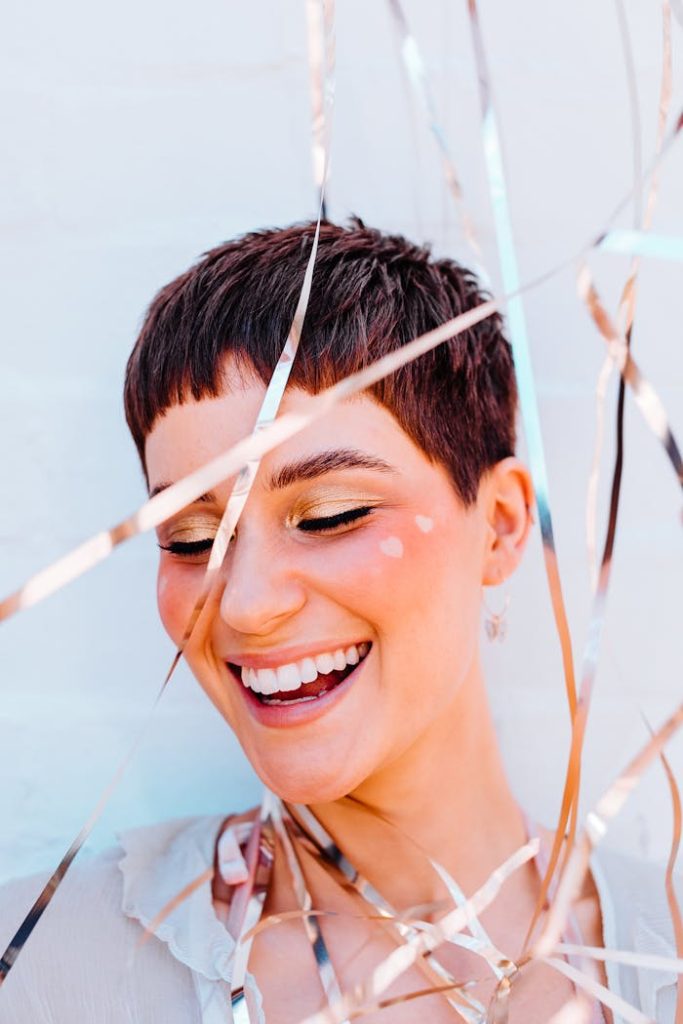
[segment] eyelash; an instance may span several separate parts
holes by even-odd
[[[296,528],[304,532],[326,532],[335,529],[340,526],[348,525],[370,515],[375,510],[370,506],[362,506],[341,512],[329,517],[305,519],[300,520]]]
[[[296,528],[304,532],[310,532],[325,533],[336,529],[341,526],[349,525],[369,516],[374,510],[372,506],[363,506],[338,513],[334,516],[299,520]],[[179,556],[190,556],[208,553],[213,545],[213,539],[208,539],[192,542],[178,541],[172,542],[167,545],[159,544],[160,549]]]
[[[213,545],[213,539],[207,539],[205,540],[189,542],[178,541],[172,542],[167,545],[159,544],[159,549],[181,556],[189,556],[207,553],[210,551]]]

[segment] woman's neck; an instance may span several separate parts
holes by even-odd
[[[505,858],[526,841],[525,823],[507,782],[486,696],[481,670],[478,661],[454,698],[451,707],[405,752],[371,776],[351,795],[333,803],[316,805],[311,809],[356,868],[397,908],[443,899],[445,892],[427,858],[435,860],[447,870],[465,892],[472,893]]]

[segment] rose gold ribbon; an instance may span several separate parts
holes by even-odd
[[[326,93],[325,123],[324,127],[325,155],[318,216],[310,254],[292,324],[277,364],[269,382],[254,427],[254,438],[269,427],[273,428],[298,348],[311,289],[314,266],[317,253],[328,165],[330,112],[334,92],[332,87]],[[186,624],[181,640],[149,716],[148,722],[177,666],[218,578],[231,538],[248,499],[260,465],[258,451],[245,460],[230,494],[216,534],[199,595]],[[80,573],[90,558],[92,564],[108,556],[116,544],[132,536],[151,503],[168,495],[170,487],[143,506],[134,521],[129,520],[105,534],[101,534],[78,549],[70,564],[63,559],[16,595],[0,605],[0,618],[39,599]],[[126,755],[90,817],[77,836],[12,939],[0,962],[0,986],[46,909],[125,771],[142,737],[141,733]],[[325,39],[333,32],[334,0],[325,0]],[[326,51],[334,52],[331,42]],[[253,912],[253,898],[248,907]],[[330,70],[326,64],[326,80]]]
[[[411,87],[425,116],[429,129],[434,140],[440,157],[447,189],[455,204],[461,223],[464,235],[475,257],[477,275],[488,284],[489,278],[484,266],[481,248],[473,224],[464,201],[463,191],[444,128],[439,119],[427,70],[415,37],[410,28],[400,0],[388,0],[389,9],[396,29],[400,45],[400,55]]]
[[[584,827],[565,865],[556,893],[541,934],[532,951],[534,956],[549,956],[559,942],[571,905],[587,872],[590,854],[606,834],[609,823],[621,809],[647,768],[683,724],[683,704],[681,704],[608,788],[587,816]]]
[[[482,140],[497,238],[500,267],[504,290],[515,295],[508,303],[507,315],[520,399],[520,404],[540,522],[544,559],[554,616],[561,648],[567,699],[571,720],[576,712],[576,691],[571,640],[558,565],[550,505],[547,470],[524,311],[519,288],[519,277],[509,209],[500,135],[493,99],[489,69],[475,0],[467,0],[478,78],[482,115]]]
[[[674,1024],[683,1024],[683,918],[674,882],[674,870],[680,847],[682,827],[682,813],[680,791],[674,774],[666,755],[661,750],[660,759],[666,775],[671,797],[673,822],[671,847],[665,874],[665,887],[670,914],[672,921],[676,950],[679,960],[676,962],[680,965],[673,969],[678,971],[676,1011]]]
[[[352,993],[345,993],[340,1001],[305,1019],[301,1024],[332,1024],[342,1016],[347,1016],[359,1009],[369,1012],[386,989],[419,960],[436,949],[451,936],[466,927],[470,916],[481,913],[497,896],[504,882],[516,871],[535,856],[538,850],[538,840],[533,840],[518,850],[492,873],[484,884],[462,907],[458,907],[393,951],[376,967],[372,970],[368,978],[357,986]]]
[[[333,105],[334,93],[335,40],[333,28],[334,24],[334,0],[306,0],[309,61],[309,72],[312,118],[312,137],[311,150],[313,178],[322,219],[327,220],[327,194],[329,190],[329,158],[330,114]]]

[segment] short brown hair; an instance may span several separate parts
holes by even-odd
[[[144,442],[156,419],[171,405],[220,393],[223,357],[230,353],[267,383],[275,366],[294,315],[316,225],[309,223],[254,232],[209,250],[193,267],[160,290],[152,302],[127,366],[124,397],[127,421],[144,465]],[[429,248],[367,227],[356,217],[347,227],[323,222],[309,305],[289,385],[315,393],[485,299],[474,275],[451,259],[432,259]],[[371,387],[370,391],[429,457],[449,470],[456,490],[466,506],[475,500],[482,473],[514,451],[517,398],[511,350],[503,334],[500,317],[493,315]]]

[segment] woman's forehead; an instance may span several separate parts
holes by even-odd
[[[391,412],[370,397],[362,396],[338,406],[327,415],[267,455],[262,464],[269,480],[291,475],[293,464],[305,469],[297,475],[306,475],[306,464],[314,465],[316,459],[328,470],[336,459],[339,468],[364,468],[379,471],[408,469],[415,459],[426,462],[424,455],[400,426]],[[145,453],[150,490],[175,482],[238,442],[252,431],[265,391],[261,381],[253,378],[234,387],[226,387],[221,395],[190,400],[172,405],[156,421],[146,440]],[[299,389],[287,389],[280,411],[304,413],[314,397]]]

